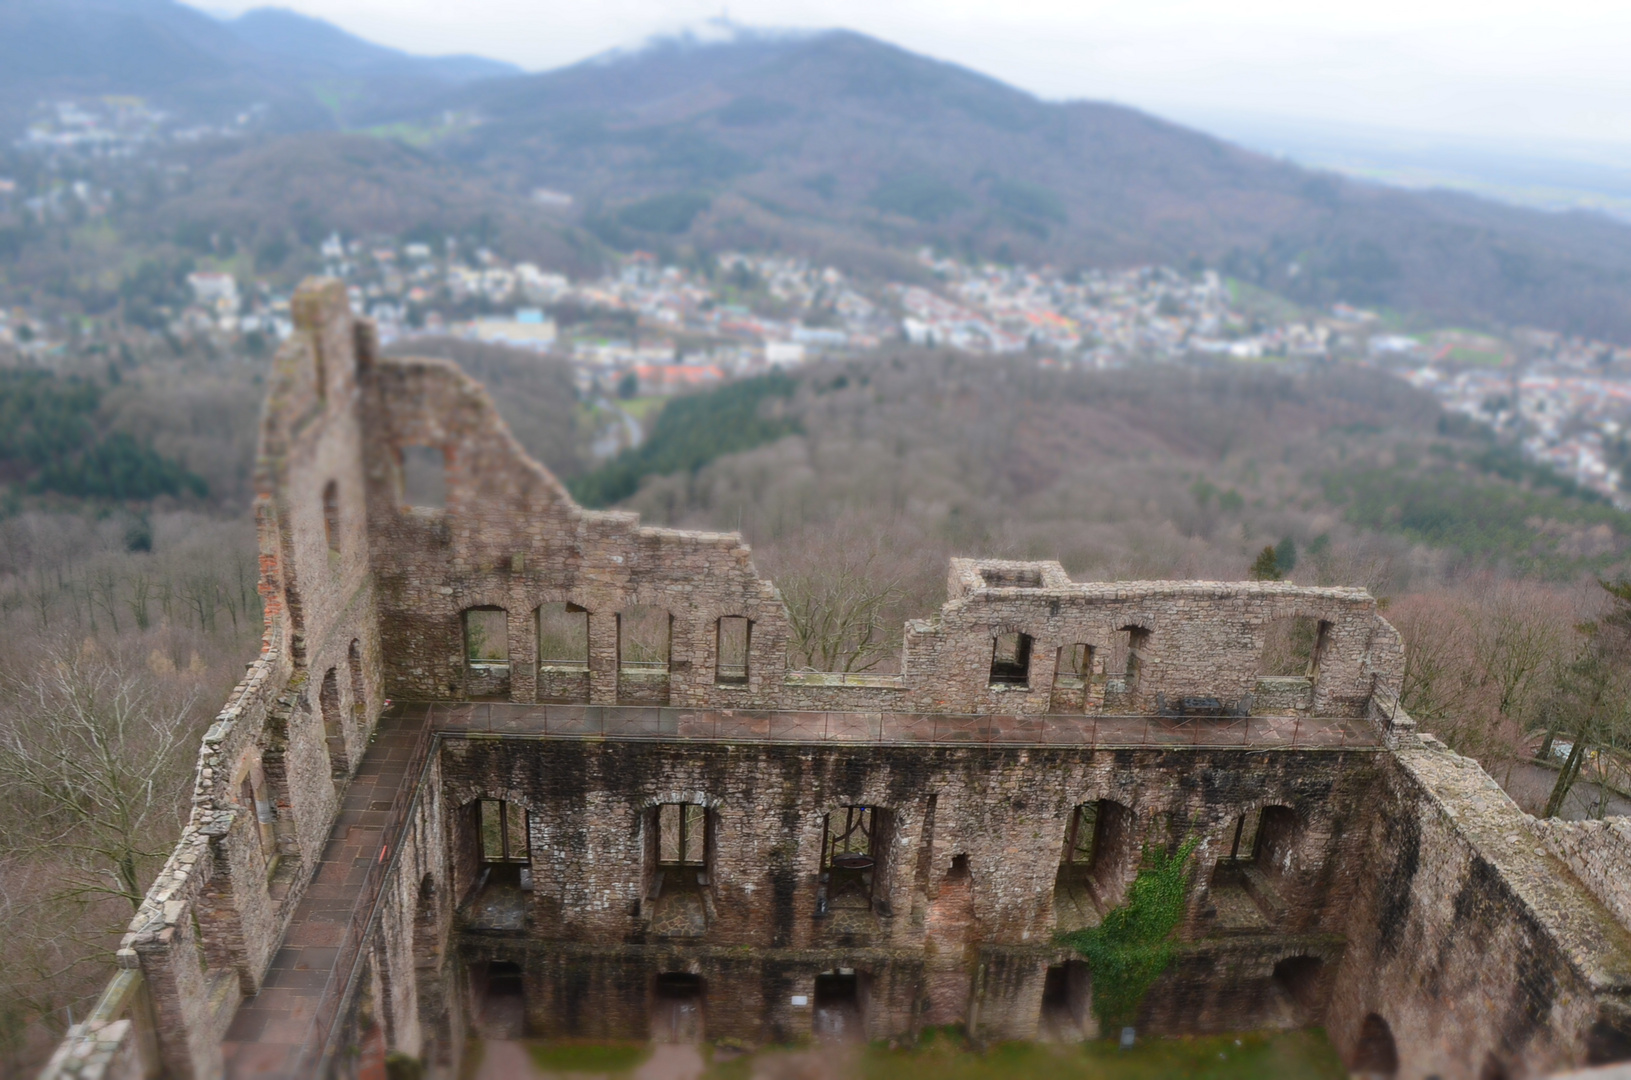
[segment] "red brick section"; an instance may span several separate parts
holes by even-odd
[[[377,868],[389,857],[384,845],[400,829],[401,809],[411,796],[410,774],[417,776],[426,716],[424,710],[396,710],[380,718],[377,735],[346,790],[341,809],[312,878],[258,994],[241,1004],[222,1045],[228,1078],[298,1077],[316,1052],[334,1018],[354,961],[357,941],[370,916],[382,876]]]

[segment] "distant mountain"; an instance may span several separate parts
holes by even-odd
[[[1121,106],[1088,102],[1050,103],[971,71],[846,31],[678,37],[533,76],[475,57],[418,58],[366,42],[319,20],[268,8],[223,22],[171,0],[0,0],[0,138],[15,130],[39,101],[66,94],[140,94],[188,118],[226,118],[258,103],[273,133],[368,129],[401,137],[413,154],[370,156],[353,141],[320,142],[302,153],[340,188],[332,198],[302,182],[299,206],[274,185],[250,184],[267,202],[247,202],[224,187],[202,203],[176,204],[167,213],[233,213],[210,222],[214,229],[263,235],[259,218],[374,229],[483,219],[530,220],[527,194],[540,187],[572,193],[583,224],[613,247],[774,247],[892,276],[914,272],[902,253],[925,243],[964,256],[1074,267],[1204,263],[1305,302],[1376,304],[1435,320],[1531,324],[1631,342],[1631,227],[1593,213],[1544,213],[1439,191],[1408,191],[1305,169]],[[232,160],[196,161],[200,188],[266,161],[252,144]],[[432,193],[445,180],[460,193],[442,206]],[[561,237],[558,219],[537,228]],[[483,229],[501,247],[504,231]]]
[[[413,76],[436,79],[455,85],[478,80],[523,74],[522,69],[513,64],[469,55],[419,57],[368,42],[324,21],[281,8],[256,8],[226,23],[227,29],[264,55],[323,66],[355,76]]]
[[[799,35],[744,35],[718,44],[677,39],[540,74],[477,83],[398,111],[404,119],[453,108],[479,113],[484,123],[446,132],[438,152],[520,190],[539,185],[574,193],[600,235],[615,244],[770,244],[815,252],[881,250],[928,243],[973,256],[1077,266],[1207,262],[1304,301],[1383,305],[1442,319],[1532,323],[1631,340],[1631,229],[1592,214],[1547,214],[1441,192],[1411,192],[1307,170],[1124,107],[1091,102],[1048,103],[985,76],[847,31]]]
[[[15,134],[37,102],[57,96],[123,94],[142,96],[196,121],[220,121],[254,105],[265,106],[273,130],[292,131],[351,126],[385,106],[407,108],[460,84],[518,72],[513,66],[472,57],[421,58],[367,43],[323,22],[276,9],[258,9],[226,23],[173,0],[0,0],[0,135]]]

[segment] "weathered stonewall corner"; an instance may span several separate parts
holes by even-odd
[[[203,739],[189,824],[120,946],[118,976],[53,1057],[46,1077],[386,1076],[387,1060],[414,1059],[433,1077],[454,1077],[467,1034],[733,1040],[753,1045],[835,1036],[909,1037],[927,1025],[962,1023],[977,1041],[1094,1036],[1092,974],[1055,936],[1096,922],[1120,901],[1146,847],[1198,838],[1177,959],[1146,999],[1139,1026],[1154,1034],[1322,1024],[1355,1071],[1412,1078],[1517,1078],[1631,1058],[1631,837],[1626,822],[1557,824],[1527,818],[1476,765],[1417,732],[1399,705],[1402,643],[1366,591],[1272,583],[1072,582],[1057,563],[953,559],[943,609],[907,625],[899,674],[855,677],[787,670],[787,612],[739,536],[644,528],[632,513],[584,511],[510,436],[483,388],[443,361],[384,359],[338,283],[314,281],[296,295],[296,332],[275,357],[261,434],[256,505],[267,629],[260,654]],[[1265,670],[1265,641],[1288,621],[1305,636],[1305,671]]]

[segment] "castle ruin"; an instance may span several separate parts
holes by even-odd
[[[317,281],[296,295],[296,332],[275,357],[261,435],[256,504],[266,631],[261,651],[203,739],[188,825],[119,948],[118,969],[90,1018],[72,1028],[44,1075],[60,1078],[385,1076],[387,1057],[415,1059],[431,1077],[454,1077],[468,1034],[793,1043],[837,1030],[903,1040],[932,1025],[961,1024],[976,1042],[1093,1036],[1092,974],[1056,934],[1095,923],[1122,899],[1146,849],[1197,839],[1176,959],[1145,1000],[1138,1027],[1157,1034],[1321,1025],[1354,1070],[1415,1080],[1536,1076],[1631,1058],[1631,834],[1626,821],[1561,823],[1528,818],[1476,764],[1420,733],[1400,706],[1402,643],[1366,591],[1264,582],[1072,582],[1057,563],[953,559],[943,609],[907,625],[899,674],[854,676],[789,670],[787,611],[739,536],[642,527],[633,513],[586,511],[512,439],[483,389],[445,361],[384,359],[338,283]],[[1259,666],[1271,626],[1293,618],[1314,629],[1306,673],[1265,677]]]

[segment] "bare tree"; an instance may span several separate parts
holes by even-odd
[[[1583,646],[1572,662],[1560,669],[1550,704],[1549,729],[1569,737],[1572,742],[1542,816],[1551,818],[1560,812],[1569,793],[1588,762],[1606,778],[1608,759],[1616,759],[1631,743],[1631,579],[1599,582],[1606,595],[1606,609],[1600,618],[1582,624]],[[1606,805],[1606,783],[1598,795],[1599,814]]]
[[[81,649],[61,648],[7,695],[16,702],[0,728],[0,798],[4,798],[6,845],[11,852],[51,855],[59,868],[61,897],[93,898],[108,895],[125,898],[133,911],[139,906],[152,871],[174,841],[197,734],[189,720],[194,700],[190,691],[176,702],[163,702],[142,667],[88,645]]]
[[[899,577],[876,572],[877,554],[873,552],[856,566],[837,566],[831,574],[796,574],[782,581],[781,588],[787,607],[791,632],[790,651],[795,665],[822,671],[863,672],[878,666],[898,648],[898,636],[891,633],[883,615],[898,603],[903,591]]]

